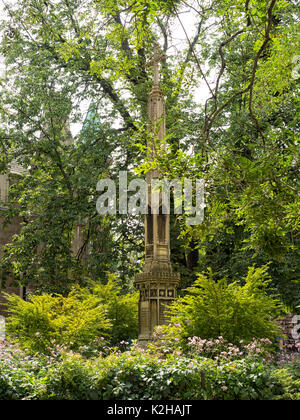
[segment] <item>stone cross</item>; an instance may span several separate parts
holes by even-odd
[[[151,194],[152,180],[161,177],[159,170],[151,170],[147,172],[146,179],[148,190],[148,213],[145,218],[145,259],[142,273],[136,274],[135,279],[135,285],[140,292],[139,307],[139,327],[138,346],[145,347],[153,338],[154,328],[158,325],[164,325],[169,323],[168,314],[168,307],[176,298],[180,275],[173,272],[170,257],[170,216],[167,209],[164,208],[161,193],[158,199],[158,211],[153,211],[155,206],[154,199]],[[161,142],[166,138],[166,114],[164,97],[163,93],[159,87],[159,63],[167,56],[159,51],[159,47],[157,44],[154,49],[154,55],[147,67],[153,66],[154,72],[154,85],[149,95],[147,109],[149,128],[151,135],[151,139],[147,144],[151,151],[162,147]]]
[[[158,86],[159,84],[159,63],[166,58],[166,54],[164,53],[160,53],[159,50],[159,46],[157,45],[155,45],[154,50],[154,55],[147,65],[148,67],[153,66],[154,74],[154,86]]]

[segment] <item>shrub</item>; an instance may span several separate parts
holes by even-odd
[[[274,320],[283,308],[280,301],[267,293],[269,281],[266,266],[259,268],[250,267],[248,273],[243,283],[236,281],[229,284],[226,279],[215,281],[211,270],[205,275],[200,275],[192,287],[186,288],[186,296],[179,298],[171,307],[170,312],[172,324],[182,324],[182,333],[184,338],[196,336],[206,339],[215,338],[222,336],[230,342],[236,344],[242,339],[249,341],[253,338],[267,338],[273,341],[280,335],[280,328]]]
[[[103,399],[124,400],[132,399],[137,400],[153,400],[204,399],[205,390],[201,388],[202,374],[202,367],[198,364],[194,366],[189,366],[192,361],[188,358],[171,358],[164,360],[153,354],[137,350],[135,351],[112,355],[104,360],[98,360],[94,365],[99,373],[97,387],[104,390]],[[207,370],[214,363],[211,361],[203,361],[203,365],[207,366]]]
[[[229,342],[221,336],[216,339],[203,339],[196,336],[183,339],[183,330],[181,324],[169,325],[165,326],[157,326],[153,335],[154,338],[152,342],[148,344],[147,348],[149,352],[163,356],[173,354],[179,356],[184,355],[192,358],[199,357],[208,358],[219,361],[227,361],[243,359],[262,362],[267,361],[273,362],[276,358],[275,348],[273,343],[268,339],[263,338],[259,339],[254,338],[249,342],[244,340],[240,340],[238,345]],[[282,360],[283,365],[289,360],[285,357]]]
[[[300,400],[300,363],[293,363],[295,364],[288,365],[284,368],[279,369],[274,371],[274,376],[282,387],[281,393],[274,398],[277,400]]]
[[[274,398],[274,397],[281,389],[280,385],[272,373],[272,369],[267,365],[249,360],[238,360],[238,361],[219,363],[214,372],[209,372],[208,376],[209,384],[209,391],[210,399],[223,400],[269,400]]]
[[[81,289],[82,296],[90,295],[90,292],[97,301],[99,305],[104,305],[107,309],[107,315],[111,324],[108,334],[110,338],[111,343],[115,344],[123,340],[132,340],[137,338],[138,332],[138,306],[139,292],[123,294],[121,287],[115,277],[111,275],[107,284],[93,283],[89,289]]]
[[[171,355],[163,359],[146,351],[137,349],[129,352],[111,354],[105,358],[101,357],[87,360],[76,354],[68,353],[56,358],[41,356],[29,356],[15,346],[0,347],[0,399],[28,399],[109,400],[221,400],[244,399],[249,400],[283,398],[297,395],[295,391],[297,384],[293,382],[293,389],[286,393],[287,387],[283,385],[280,376],[280,371],[276,372],[271,365],[249,360],[225,361],[218,363],[214,360],[200,357],[179,357],[175,355]]]
[[[203,357],[207,357],[216,360],[228,361],[242,359],[261,361],[274,360],[274,355],[272,347],[272,342],[267,339],[253,339],[250,343],[246,343],[241,340],[239,346],[229,343],[221,336],[216,339],[207,340],[197,337],[189,338],[188,343],[189,351],[192,355],[197,354]]]
[[[179,357],[175,354],[162,359],[156,355],[138,350],[134,350],[129,352],[112,354],[105,358],[100,358],[86,361],[77,355],[68,355],[64,356],[60,370],[63,381],[59,394],[70,399],[136,400],[266,400],[286,397],[283,384],[272,365],[251,360],[223,361],[219,362],[201,357],[192,358],[188,357]]]
[[[22,348],[27,348],[34,352],[42,352],[47,354],[56,346],[60,344],[64,344],[69,348],[75,349],[90,342],[97,337],[109,330],[111,324],[107,316],[107,308],[103,305],[99,305],[96,299],[92,295],[88,295],[84,300],[75,292],[71,292],[66,298],[60,295],[52,296],[48,295],[36,296],[32,295],[27,303],[16,295],[7,295],[8,303],[7,305],[9,316],[7,323],[7,331],[8,337],[18,342]]]
[[[0,341],[0,400],[17,400],[26,399],[30,400],[41,399],[48,399],[56,393],[57,385],[60,381],[58,373],[59,366],[61,362],[59,359],[50,358],[43,356],[33,357],[19,348],[17,344],[5,343]],[[46,385],[51,383],[51,389]]]
[[[58,345],[64,344],[66,348],[78,351],[78,347],[90,347],[84,349],[86,354],[103,350],[106,344],[103,340],[103,336],[113,344],[123,340],[136,339],[138,331],[138,323],[137,319],[138,309],[138,292],[131,294],[122,294],[116,279],[112,275],[106,285],[93,283],[89,288],[74,287],[67,297],[60,295],[31,295],[28,302],[15,295],[7,295],[7,308],[9,315],[7,326],[7,331],[9,338],[18,341],[22,348],[27,348],[34,352],[42,352],[49,354]]]

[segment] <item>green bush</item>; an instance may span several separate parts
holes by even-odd
[[[47,399],[56,392],[56,384],[60,382],[59,376],[57,374],[60,361],[43,356],[32,357],[27,353],[23,351],[15,344],[5,344],[0,342],[0,400],[43,399],[43,395],[47,395]],[[47,386],[51,382],[51,390]]]
[[[27,303],[16,295],[7,295],[7,308],[9,315],[7,323],[7,331],[9,338],[18,342],[22,348],[27,348],[34,352],[41,352],[48,354],[59,345],[63,345],[67,348],[77,351],[82,346],[88,346],[98,349],[106,343],[98,339],[104,336],[114,344],[121,340],[135,339],[137,335],[138,321],[137,322],[138,293],[122,295],[120,287],[114,277],[111,277],[106,285],[93,283],[89,288],[76,287],[67,297],[60,295],[31,295]]]
[[[282,305],[279,300],[268,294],[269,279],[267,273],[267,267],[256,268],[250,267],[246,278],[241,282],[228,283],[226,279],[215,281],[210,269],[206,275],[200,275],[193,285],[186,290],[186,294],[173,304],[170,311],[170,319],[173,324],[181,324],[184,338],[196,336],[206,339],[216,338],[220,336],[237,345],[241,339],[249,341],[253,338],[267,338],[274,342],[280,334],[280,327],[276,324],[275,319],[282,309]]]
[[[276,360],[276,354],[274,344],[268,339],[263,338],[259,339],[253,339],[249,342],[241,339],[237,346],[220,336],[216,339],[203,339],[196,336],[183,339],[183,327],[179,324],[165,326],[157,326],[153,335],[154,339],[147,347],[149,352],[163,356],[164,355],[171,354],[184,355],[192,358],[197,357],[208,358],[219,361],[228,361],[245,359],[248,360],[263,362],[267,361],[272,362]]]
[[[294,363],[287,365],[287,366],[274,371],[274,376],[282,387],[282,391],[279,395],[274,398],[277,400],[300,400],[300,366],[299,361],[298,363]]]
[[[295,396],[295,387],[287,393],[286,385],[282,384],[280,373],[271,365],[248,360],[228,361],[217,362],[211,359],[201,358],[179,357],[175,354],[163,359],[146,351],[136,349],[129,352],[111,354],[107,358],[85,359],[77,354],[69,354],[63,353],[61,358],[34,356],[30,357],[14,346],[4,349],[0,347],[0,399],[15,400],[20,399],[45,400],[49,399],[86,400],[239,400],[275,399]]]
[[[246,361],[226,362],[220,364],[210,359],[200,358],[192,359],[188,357],[179,357],[175,354],[164,359],[159,358],[154,355],[144,354],[124,353],[120,355],[113,355],[101,362],[99,373],[98,385],[105,390],[103,397],[109,399],[125,400],[130,399],[178,400],[245,399],[271,399],[278,386],[277,382],[273,377],[268,366],[264,366],[259,363]]]
[[[100,306],[95,298],[91,294],[84,299],[75,292],[71,292],[66,298],[60,295],[52,296],[48,295],[36,296],[31,296],[29,301],[26,302],[16,295],[7,295],[8,303],[7,308],[9,313],[9,317],[7,323],[7,331],[8,337],[18,342],[22,348],[27,348],[34,352],[40,352],[47,353],[56,346],[60,344],[65,344],[68,348],[76,349],[80,346],[87,344],[100,335],[108,331],[111,325],[107,315],[107,309],[104,305]]]
[[[120,286],[114,276],[110,276],[107,285],[93,283],[90,289],[80,289],[83,297],[87,296],[91,293],[97,301],[99,305],[104,305],[107,309],[107,315],[110,321],[111,326],[108,332],[111,343],[115,344],[123,340],[132,340],[137,338],[138,332],[138,306],[139,292],[123,294]]]

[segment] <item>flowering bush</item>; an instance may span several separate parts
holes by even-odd
[[[8,343],[1,339],[0,344],[0,400],[41,399],[48,398],[55,389],[55,385],[59,380],[57,373],[59,366],[61,362],[59,358],[58,353],[50,357],[43,356],[33,357],[26,352],[20,349],[17,344]],[[47,385],[50,381],[52,384],[52,391],[48,392]]]
[[[299,373],[298,374],[299,378],[300,376],[300,353],[289,353],[285,351],[281,351],[276,354],[276,362],[278,366],[290,366],[290,365],[298,367],[297,369]]]
[[[195,337],[188,339],[188,343],[189,349],[192,354],[197,354],[204,357],[208,357],[218,361],[222,360],[227,361],[241,359],[261,360],[265,361],[274,359],[272,342],[268,339],[257,339],[253,338],[249,344],[240,339],[240,345],[238,346],[228,342],[221,336],[216,339],[206,340],[195,336]]]
[[[212,399],[216,400],[239,399],[297,399],[300,391],[299,382],[291,366],[278,369],[275,365],[250,359],[232,360],[216,360],[196,355],[179,357],[175,354],[170,354],[162,358],[150,351],[137,348],[123,352],[117,351],[106,356],[100,355],[92,359],[87,359],[76,353],[65,352],[61,345],[51,356],[33,356],[13,345],[1,342],[0,347],[0,399],[5,400],[30,399],[41,400],[51,399],[86,400],[175,400]]]
[[[184,345],[184,341],[181,336],[181,324],[170,324],[167,326],[157,326],[154,331],[153,338],[152,342],[148,343],[148,351],[161,356],[164,356],[168,354],[176,354],[177,356],[181,356]]]
[[[240,339],[238,346],[228,342],[224,337],[220,336],[215,339],[203,339],[196,336],[183,339],[183,329],[181,324],[170,324],[167,326],[157,326],[153,335],[154,341],[147,346],[150,352],[162,355],[175,354],[178,356],[184,354],[190,357],[199,356],[213,359],[217,361],[227,361],[241,359],[248,359],[262,361],[270,361],[275,359],[275,345],[267,338],[256,339],[254,338],[249,342]]]

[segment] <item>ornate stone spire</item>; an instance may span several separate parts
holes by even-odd
[[[159,63],[167,58],[165,53],[160,53],[159,50],[159,46],[156,44],[154,48],[154,54],[153,58],[149,61],[147,65],[148,67],[153,66],[154,75],[153,86],[159,88]]]
[[[163,94],[159,86],[159,63],[166,58],[166,55],[160,53],[157,45],[156,44],[154,55],[148,64],[148,67],[153,66],[153,70],[154,76],[152,89],[149,95],[148,106],[148,114],[149,130],[152,134],[152,143],[148,144],[148,149],[157,154],[159,151],[160,147],[159,143],[164,139],[166,135],[165,114],[165,104]]]
[[[135,280],[136,286],[140,291],[139,314],[139,343],[142,345],[152,340],[153,327],[167,323],[166,312],[168,306],[176,297],[176,290],[179,280],[179,275],[172,272],[170,257],[170,230],[169,232],[170,217],[163,208],[161,196],[159,200],[159,209],[158,214],[153,214],[151,188],[151,180],[160,178],[160,174],[158,170],[152,170],[147,173],[146,179],[148,187],[148,213],[145,218],[145,262],[143,268],[143,273],[136,276]],[[156,46],[154,56],[147,66],[153,66],[154,72],[154,81],[152,89],[149,95],[148,106],[148,116],[150,136],[148,142],[149,155],[159,155],[166,135],[166,117],[165,104],[163,94],[159,86],[159,62],[165,58],[165,54],[160,54]]]

